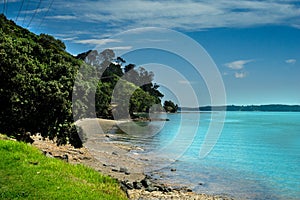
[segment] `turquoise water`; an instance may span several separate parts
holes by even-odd
[[[198,155],[211,118],[211,113],[200,113],[200,125],[195,137],[188,149],[182,156],[168,166],[153,173],[153,176],[168,182],[186,185],[199,192],[203,192],[215,194],[229,194],[239,199],[300,199],[300,113],[278,112],[227,112],[224,127],[217,143],[207,157],[200,159]],[[132,142],[137,143],[150,151],[164,147],[175,137],[178,132],[181,119],[191,123],[199,113],[181,113],[167,115],[170,121],[166,122],[162,130],[157,134],[151,137],[140,140],[132,140]],[[187,122],[182,130],[194,129]],[[176,168],[175,172],[170,171],[171,168]],[[164,152],[167,154],[171,152]]]

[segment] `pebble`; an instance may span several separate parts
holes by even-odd
[[[112,171],[117,172],[119,172],[119,170],[115,168],[112,168]]]
[[[120,168],[119,172],[124,173],[128,172],[128,169],[124,167],[120,167]]]

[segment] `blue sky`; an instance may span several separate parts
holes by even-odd
[[[173,0],[158,1],[152,0],[120,0],[78,0],[68,1],[50,0],[38,1],[32,0],[28,1],[8,0],[5,5],[3,0],[0,4],[0,11],[6,13],[9,19],[15,20],[17,24],[22,26],[36,33],[47,33],[53,35],[66,43],[68,53],[77,54],[92,49],[97,45],[103,45],[115,42],[111,37],[121,32],[136,28],[153,27],[166,28],[181,32],[201,44],[214,61],[222,77],[226,91],[227,104],[269,104],[273,103],[294,104],[300,104],[300,1],[280,0],[251,1],[247,0],[221,0],[217,1],[201,0],[191,0],[187,1]],[[139,63],[141,58],[128,55],[126,59],[130,62]],[[203,90],[201,81],[190,80],[198,90]],[[201,105],[209,104],[209,99],[197,96],[201,99]],[[167,63],[171,66],[183,68],[187,66],[177,66],[179,62]],[[119,46],[115,49],[130,48],[130,46]],[[166,97],[172,98],[171,94]]]

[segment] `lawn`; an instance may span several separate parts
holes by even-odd
[[[8,140],[0,140],[0,199],[73,199],[102,199],[106,200],[115,199],[127,199],[125,193],[121,190],[117,181],[107,176],[102,175],[96,171],[83,165],[73,165],[57,159],[44,156],[38,149],[27,144]]]

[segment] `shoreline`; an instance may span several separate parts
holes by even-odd
[[[233,198],[226,196],[202,194],[198,194],[186,187],[167,184],[162,181],[164,180],[155,180],[143,172],[145,164],[125,154],[132,150],[140,150],[139,147],[128,144],[124,144],[111,141],[111,139],[115,136],[109,132],[116,126],[117,122],[113,120],[99,119],[88,119],[81,121],[81,126],[87,128],[91,126],[90,122],[95,125],[95,120],[98,122],[102,129],[103,134],[97,135],[97,145],[101,145],[100,149],[94,146],[96,144],[91,140],[87,140],[83,148],[76,149],[70,145],[58,146],[52,141],[44,139],[39,136],[33,136],[34,141],[33,145],[40,149],[46,156],[64,159],[65,157],[69,163],[76,164],[84,164],[104,174],[112,177],[118,180],[122,189],[126,192],[129,199],[188,199],[211,200],[221,199],[226,200],[233,199]],[[88,122],[85,125],[84,122]]]

